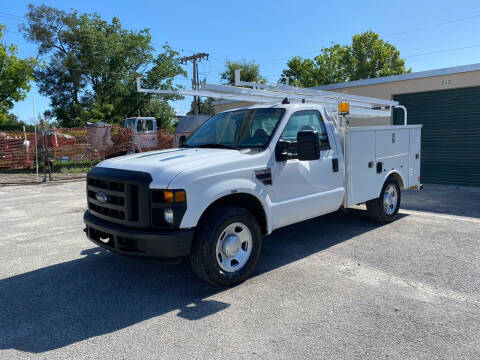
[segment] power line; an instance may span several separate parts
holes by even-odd
[[[0,17],[21,22],[28,18],[25,17],[12,14],[4,12],[0,12]],[[96,42],[96,39],[87,34],[77,34],[76,36],[86,39],[90,42],[90,45],[99,45],[98,40]],[[196,51],[183,48],[175,47],[170,46],[171,49],[181,52],[184,52],[195,53]],[[5,32],[22,35],[24,34],[21,32],[9,30],[5,30]],[[160,48],[164,46],[159,44],[152,42],[149,43],[155,47]],[[212,58],[213,57],[209,58],[215,61],[220,59]],[[159,50],[158,50],[154,48],[154,51],[161,51]]]
[[[10,17],[22,19],[26,19],[25,18],[24,16],[21,16],[5,12],[0,12],[0,15],[8,16]]]
[[[446,49],[435,51],[423,53],[416,54],[405,56],[405,58],[409,58],[423,56],[435,54],[450,52],[466,49],[478,47],[480,47],[480,44],[474,44],[476,45],[464,46],[466,47],[461,47]]]
[[[480,13],[475,15],[473,15],[452,20],[428,25],[410,29],[405,30],[400,32],[383,35],[380,35],[380,37],[391,37],[403,34],[424,30],[439,26],[455,23],[472,19],[480,17]],[[260,63],[264,63],[273,62],[277,61],[291,58],[295,56],[299,56],[306,55],[312,53],[318,52],[320,50],[312,50],[297,54],[296,55],[286,56],[258,61]]]
[[[5,15],[1,15],[0,13],[0,18],[2,18],[15,21],[19,22],[23,22],[23,19],[20,19]]]
[[[88,34],[78,34],[77,37],[83,38],[84,41],[91,47],[99,49],[99,48],[104,51],[106,42],[102,42],[97,38],[90,37],[92,36]],[[161,52],[160,48],[164,46],[151,42],[150,43],[149,45],[153,45],[152,49],[153,49],[154,52]],[[9,30],[5,30],[6,33],[9,33],[19,35],[25,35],[21,32]],[[176,48],[170,46],[171,49],[185,51],[182,49]],[[72,46],[71,49],[78,49],[81,47],[77,46]],[[115,48],[118,48],[118,44],[116,44]]]
[[[180,58],[180,61],[184,64],[186,64],[191,61],[193,65],[193,74],[192,89],[197,90],[199,89],[198,74],[198,68],[197,61],[206,60],[208,60],[210,54],[206,53],[194,53],[193,55]],[[195,96],[194,99],[194,115],[198,115],[199,111],[199,97]]]
[[[480,14],[476,14],[478,15],[474,15],[470,16],[443,22],[433,24],[419,27],[399,32],[385,35],[382,35],[382,37],[390,37],[404,34],[418,31],[428,29],[439,26],[455,23],[471,19],[480,17]]]

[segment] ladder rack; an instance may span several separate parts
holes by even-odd
[[[338,116],[337,109],[339,104],[343,102],[348,102],[352,113],[365,114],[376,116],[391,116],[393,108],[402,108],[405,113],[405,125],[407,124],[406,117],[406,109],[396,101],[367,97],[336,92],[319,90],[311,88],[303,88],[280,84],[266,84],[240,81],[240,70],[235,70],[235,86],[214,84],[202,82],[200,90],[179,89],[175,90],[147,89],[141,87],[141,78],[137,77],[137,92],[186,96],[194,96],[207,97],[217,99],[269,104],[277,104],[286,99],[290,102],[295,102],[321,104],[327,107]]]

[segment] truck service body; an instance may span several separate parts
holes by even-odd
[[[129,155],[105,160],[92,169],[87,178],[88,209],[84,216],[87,236],[95,243],[113,252],[129,255],[171,258],[190,256],[193,269],[204,280],[220,285],[231,285],[242,281],[252,272],[260,252],[262,238],[276,229],[365,202],[372,218],[382,222],[393,221],[399,209],[401,196],[400,189],[411,188],[420,189],[420,125],[350,127],[342,125],[342,118],[333,114],[329,106],[312,103],[262,104],[217,114],[201,126],[180,148]],[[242,134],[244,140],[223,142],[230,132],[235,140]],[[212,135],[217,141],[211,142]]]

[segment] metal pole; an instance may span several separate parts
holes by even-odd
[[[134,126],[135,128],[136,122],[134,123],[135,125],[132,125],[131,130],[131,136],[132,150],[133,155],[135,152],[135,139]]]
[[[36,115],[35,101],[35,97],[33,97],[33,105],[34,121],[34,125],[35,143],[35,148],[36,166],[36,181],[38,184],[39,180],[39,174],[38,159],[38,155],[37,136]]]
[[[209,54],[205,53],[195,53],[190,56],[183,57],[179,59],[182,64],[186,64],[188,61],[192,61],[193,67],[192,91],[199,91],[198,72],[198,68],[197,59],[201,60],[205,59],[208,60]],[[194,93],[193,105],[193,109],[194,115],[198,115],[199,111],[199,105],[200,97]],[[137,80],[137,92],[140,86],[137,78]]]
[[[408,125],[407,124],[407,110],[405,106],[399,105],[397,105],[393,107],[398,108],[399,108],[403,110],[404,112],[404,126]]]
[[[46,148],[47,144],[46,145],[45,125],[44,120],[40,120],[40,126],[42,134],[42,146],[43,166],[43,178],[42,182],[45,183],[47,182],[47,168],[46,170],[47,164],[47,152]]]
[[[192,86],[193,90],[197,90],[197,65],[196,58],[193,58],[192,62],[193,64],[193,82]],[[194,96],[194,115],[198,115],[198,97],[196,96]]]

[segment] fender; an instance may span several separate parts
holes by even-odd
[[[224,180],[211,185],[201,191],[201,196],[199,196],[192,202],[196,205],[192,207],[188,207],[180,225],[180,228],[192,228],[196,227],[201,216],[210,205],[221,198],[230,195],[243,193],[248,194],[253,196],[261,203],[264,210],[267,223],[267,231],[269,234],[272,230],[271,208],[267,204],[267,192],[264,186],[249,179],[237,179]],[[188,192],[187,194],[187,202],[188,200]]]
[[[399,171],[395,170],[391,170],[391,171],[387,173],[384,177],[377,195],[377,197],[379,197],[381,193],[382,188],[386,181],[389,177],[393,177],[394,179],[398,181],[401,190],[405,188],[405,181],[402,175]]]

